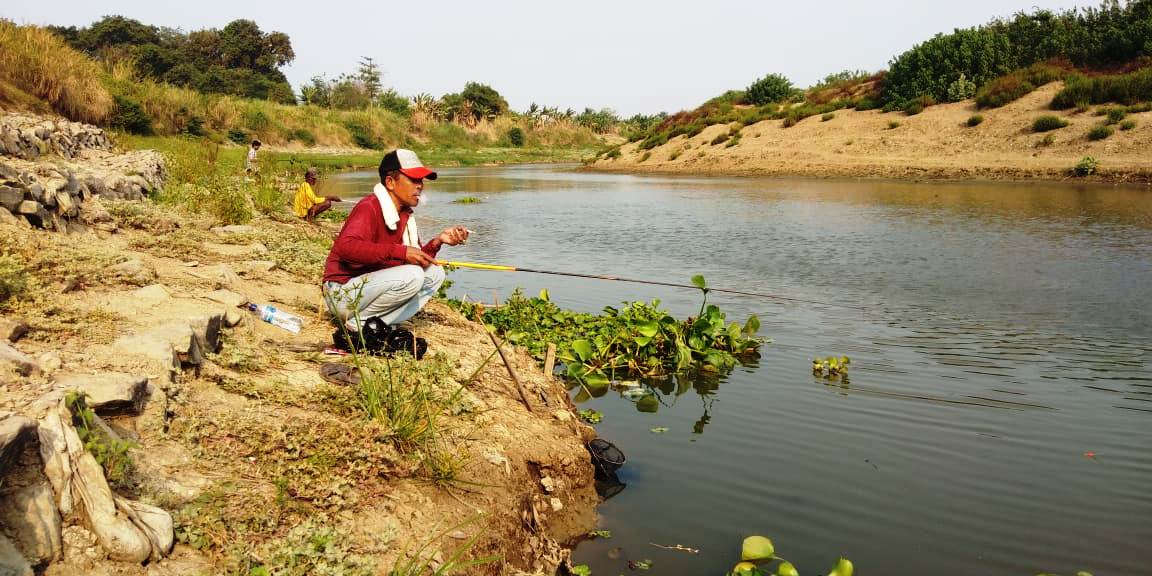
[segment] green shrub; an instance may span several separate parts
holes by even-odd
[[[969,117],[966,123],[968,127],[974,127],[980,125],[984,121],[984,117],[980,114],[976,114]]]
[[[1090,140],[1094,141],[1106,139],[1114,133],[1113,127],[1105,125],[1103,126],[1098,126],[1094,127],[1088,132],[1087,137]]]
[[[152,135],[154,132],[151,119],[136,100],[121,95],[115,95],[113,110],[109,120],[109,126],[132,134],[145,135]]]
[[[308,146],[314,146],[316,143],[316,138],[313,132],[304,128],[297,128],[292,131],[290,139],[299,141]]]
[[[902,124],[898,121],[894,120],[890,120],[888,123],[888,129],[893,129],[898,128]]]
[[[789,115],[784,118],[782,125],[783,128],[789,128],[796,125],[799,121],[798,117],[793,115]]]
[[[233,128],[228,131],[227,137],[232,142],[239,145],[247,145],[250,143],[249,138],[249,134],[245,130],[238,128]]]
[[[1037,142],[1036,147],[1047,147],[1052,146],[1055,142],[1054,136],[1051,134],[1046,134],[1042,139]]]
[[[15,297],[23,293],[27,285],[27,276],[20,262],[13,255],[0,255],[0,304],[11,298]]]
[[[1126,111],[1122,108],[1111,108],[1107,110],[1107,117],[1106,124],[1110,125],[1119,123],[1126,117]]]
[[[1124,121],[1119,124],[1119,128],[1123,131],[1132,130],[1136,125],[1135,120],[1130,119]]]
[[[196,137],[201,137],[205,135],[204,124],[204,119],[197,115],[192,115],[187,121],[183,130],[185,134]]]
[[[730,136],[728,132],[723,132],[715,137],[715,138],[711,140],[710,145],[714,146],[723,143],[728,140]]]
[[[366,124],[357,119],[347,119],[344,124],[356,145],[362,148],[377,150],[381,150],[385,147],[384,142],[374,135]]]
[[[795,91],[790,80],[779,74],[769,74],[752,83],[745,91],[745,101],[750,104],[757,105],[762,105],[773,102],[781,102],[793,95]]]
[[[1140,113],[1145,112],[1152,111],[1152,102],[1143,102],[1137,104],[1131,105],[1126,107],[1126,111],[1131,114]]]
[[[967,79],[966,74],[962,72],[956,80],[949,84],[947,91],[948,101],[953,102],[958,102],[972,97],[976,92],[977,88],[975,83]]]
[[[673,161],[677,159],[683,153],[683,149],[677,149],[672,152],[669,156],[668,160]]]
[[[651,156],[651,152],[649,151],[645,151],[641,156],[638,161],[640,163],[647,161]]]
[[[858,111],[865,111],[875,109],[879,107],[875,101],[871,99],[867,98],[863,98],[856,102],[854,109]]]
[[[835,113],[826,113],[821,116],[821,120],[822,122],[826,122],[831,120],[835,117]]]
[[[1098,169],[1098,161],[1094,158],[1090,156],[1085,156],[1079,161],[1073,169],[1073,173],[1078,176],[1087,176],[1095,174]]]
[[[511,145],[515,147],[523,147],[525,139],[523,131],[520,127],[511,127],[506,134]]]
[[[1071,75],[1066,80],[1065,86],[1053,99],[1049,107],[1055,110],[1067,109],[1084,103],[1093,104],[1111,103],[1126,104],[1136,104],[1152,100],[1152,67],[1147,67],[1128,74],[1087,77],[1080,75]]]
[[[1062,78],[1065,74],[1063,69],[1049,64],[1039,63],[991,80],[984,84],[976,93],[976,103],[979,108],[999,107],[1016,100],[1032,92],[1038,87]]]
[[[609,159],[615,159],[621,156],[620,147],[614,147],[606,153],[605,157]]]
[[[1068,126],[1068,122],[1056,116],[1050,115],[1046,115],[1038,118],[1032,123],[1032,132],[1047,132]]]

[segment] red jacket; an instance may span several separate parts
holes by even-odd
[[[349,214],[326,260],[323,280],[343,284],[355,277],[382,269],[405,264],[404,258],[408,248],[403,243],[403,234],[412,211],[409,207],[398,211],[399,219],[396,230],[390,230],[384,221],[382,209],[376,194],[369,194],[359,201]],[[431,241],[423,245],[422,250],[435,259],[440,246],[439,242]]]

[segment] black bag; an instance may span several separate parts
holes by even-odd
[[[390,326],[377,317],[372,317],[364,321],[359,332],[352,332],[341,329],[336,331],[333,336],[333,340],[337,347],[351,351],[358,351],[372,355],[387,356],[399,351],[407,351],[418,360],[422,359],[427,350],[427,343],[425,339],[416,337],[408,330],[400,329]]]

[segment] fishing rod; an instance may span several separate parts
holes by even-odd
[[[449,261],[436,261],[437,264],[454,267],[496,271],[523,272],[541,274],[564,276],[665,286],[700,290],[699,286],[685,284],[597,275],[543,270],[532,269],[502,265]],[[730,289],[709,287],[705,291],[726,293],[828,306],[864,310],[862,307],[796,298],[787,297],[771,294],[753,292]]]

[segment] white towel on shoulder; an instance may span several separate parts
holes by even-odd
[[[379,183],[374,186],[373,191],[380,203],[382,209],[383,219],[390,230],[396,230],[400,218],[393,201],[385,186]],[[403,236],[404,236],[404,244],[416,248],[420,249],[418,232],[414,212],[408,218]]]

